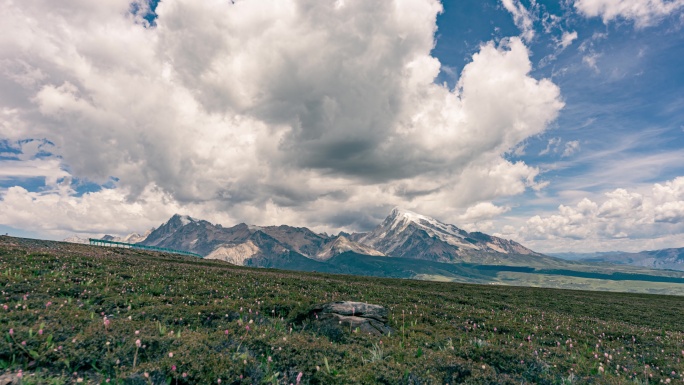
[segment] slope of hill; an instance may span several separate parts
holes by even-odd
[[[0,349],[0,376],[16,380],[20,370],[25,384],[75,383],[178,384],[243,384],[262,383],[339,384],[427,384],[484,383],[488,384],[681,383],[684,370],[681,349],[684,331],[681,315],[684,297],[608,293],[413,281],[239,267],[219,261],[137,250],[99,247],[0,236],[0,283],[2,287],[0,327],[4,334]],[[385,306],[392,333],[378,337],[356,332],[345,324],[336,329],[304,316],[317,304],[344,300],[359,301]],[[363,258],[368,266],[394,260],[386,257]],[[341,254],[333,258],[341,265],[358,256]],[[396,258],[397,262],[430,264],[434,262]],[[303,256],[305,263],[322,263]]]

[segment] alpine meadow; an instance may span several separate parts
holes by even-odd
[[[684,384],[684,0],[0,0],[0,385],[118,384],[122,385],[493,384]]]

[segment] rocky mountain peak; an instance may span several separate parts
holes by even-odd
[[[359,242],[382,252],[389,256],[424,259],[447,262],[470,260],[475,260],[485,253],[510,254],[537,254],[514,242],[476,232],[470,234],[454,225],[444,223],[431,217],[400,208],[396,206],[384,221],[372,231],[360,238]]]
[[[166,224],[167,224],[171,225],[175,227],[182,227],[187,225],[191,223],[197,222],[196,220],[191,217],[187,215],[174,214],[169,220]]]

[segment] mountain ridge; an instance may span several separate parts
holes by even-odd
[[[146,245],[173,248],[198,253],[209,259],[218,259],[241,265],[282,265],[275,260],[282,258],[293,258],[291,252],[312,260],[323,262],[347,252],[376,257],[413,259],[446,263],[471,263],[525,265],[531,264],[552,267],[563,265],[559,260],[533,251],[516,242],[477,232],[470,233],[455,226],[421,214],[395,207],[379,225],[369,232],[352,234],[341,232],[337,235],[317,233],[305,227],[295,227],[287,225],[269,226],[258,226],[241,223],[231,227],[224,227],[190,217],[176,214],[149,234],[147,238],[139,243]]]

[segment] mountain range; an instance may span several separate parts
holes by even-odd
[[[582,253],[562,253],[552,254],[553,256],[569,260],[592,263],[601,263],[620,264],[650,268],[655,269],[667,269],[684,271],[684,248],[669,248],[667,249],[633,252],[614,251],[608,252]]]
[[[253,226],[242,223],[228,228],[202,220],[197,220],[188,216],[174,215],[170,220],[153,231],[139,243],[146,245],[191,251],[212,259],[218,259],[240,265],[253,265],[274,264],[275,260],[293,253],[313,261],[325,262],[345,252],[376,257],[399,258],[447,263],[505,264],[527,267],[533,259],[536,264],[556,265],[559,260],[533,251],[515,242],[478,232],[469,233],[455,226],[406,210],[395,208],[383,222],[370,232],[349,234],[343,233],[336,235],[318,234],[304,227],[280,226]]]
[[[119,238],[106,235],[105,239],[138,244],[193,252],[207,259],[221,260],[235,265],[330,273],[488,284],[517,285],[580,289],[642,292],[684,295],[684,273],[668,270],[653,270],[653,267],[674,269],[681,263],[681,250],[664,253],[650,252],[624,261],[611,253],[601,254],[602,260],[568,260],[569,255],[549,256],[536,252],[514,241],[478,232],[468,232],[457,227],[420,214],[395,207],[380,224],[370,232],[332,235],[317,233],[305,227],[281,226],[258,226],[241,223],[231,227],[225,227],[185,215],[174,215],[165,223],[143,235],[134,234]],[[654,260],[667,260],[667,263],[653,263]],[[627,263],[642,263],[632,267]]]

